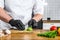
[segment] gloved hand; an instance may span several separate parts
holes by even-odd
[[[36,27],[37,26],[37,22],[33,19],[32,19],[28,22],[28,26]]]
[[[9,23],[11,26],[15,26],[18,30],[24,30],[25,28],[24,24],[20,21],[22,20],[15,20],[13,19],[9,21]]]

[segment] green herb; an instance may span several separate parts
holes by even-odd
[[[57,31],[55,30],[53,31],[51,31],[45,32],[41,34],[37,34],[37,36],[41,36],[51,38],[55,38],[57,35]]]

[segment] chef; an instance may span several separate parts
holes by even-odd
[[[14,27],[18,29],[19,30],[23,30],[29,26],[27,25],[34,25],[34,23],[35,23],[42,19],[43,15],[44,7],[44,0],[0,0],[0,29],[9,29]],[[32,19],[32,11],[34,13],[34,17]]]

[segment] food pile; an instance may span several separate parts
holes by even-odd
[[[59,28],[55,26],[51,26],[50,31],[49,31],[42,33],[37,34],[37,36],[39,36],[51,38],[55,38],[55,37],[60,35],[60,26]]]
[[[11,34],[11,31],[9,30],[0,30],[0,37]]]
[[[57,36],[57,32],[55,31],[49,31],[41,34],[37,34],[37,36],[39,36],[51,38],[55,38]]]
[[[32,26],[31,26],[27,28],[26,31],[32,31],[33,30]]]

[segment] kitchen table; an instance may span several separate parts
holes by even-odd
[[[50,38],[42,37],[38,37],[37,34],[40,33],[47,31],[45,30],[35,29],[31,32],[22,32],[21,30],[21,32],[17,30],[11,30],[12,33],[9,35],[5,35],[7,36],[0,37],[0,40],[60,40],[60,36],[56,36],[55,38]]]

